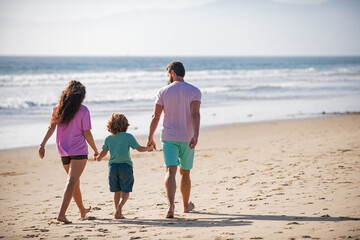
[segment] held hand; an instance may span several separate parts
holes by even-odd
[[[194,136],[191,140],[189,145],[190,149],[196,148],[194,147],[196,146],[198,141],[198,137]]]
[[[94,161],[97,161],[97,158],[99,154],[98,151],[95,151],[94,154]]]
[[[156,144],[154,140],[152,139],[154,138],[149,138],[147,146],[149,146],[149,147],[153,145],[153,149],[157,150],[156,149]]]
[[[153,142],[152,142],[149,147],[150,147],[150,150],[147,152],[152,152],[154,150],[155,146]]]
[[[42,146],[41,145],[38,151],[39,156],[42,160],[44,158],[45,152],[45,148]]]

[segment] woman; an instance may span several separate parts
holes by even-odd
[[[52,116],[49,128],[41,144],[40,143],[39,154],[40,158],[43,158],[45,154],[45,144],[52,135],[57,127],[57,133],[56,140],[57,148],[63,164],[63,166],[68,176],[60,210],[57,220],[66,223],[72,223],[65,216],[66,211],[70,203],[72,197],[73,197],[80,211],[80,214],[83,219],[92,207],[85,208],[82,201],[82,197],[80,189],[80,177],[85,167],[88,157],[87,158],[88,152],[87,142],[94,151],[94,157],[98,156],[98,152],[91,131],[91,123],[89,110],[82,104],[86,93],[85,86],[79,82],[73,80],[68,85],[61,95],[58,105],[53,109]]]

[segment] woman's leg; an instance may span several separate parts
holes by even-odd
[[[74,190],[73,197],[73,198],[77,205],[79,209],[81,216],[81,218],[84,218],[89,211],[90,213],[91,207],[87,208],[84,207],[82,199],[82,195],[80,189],[80,178],[76,185]],[[66,165],[63,165],[64,168],[67,173],[69,173],[70,164]]]
[[[76,186],[79,182],[79,179],[85,167],[87,160],[88,159],[84,159],[80,160],[71,160],[69,168],[67,181],[64,193],[62,203],[59,214],[57,220],[60,221],[67,223],[72,223],[66,219],[65,214],[68,207],[73,196]],[[79,196],[76,196],[77,200],[74,201],[80,201]],[[80,187],[79,190],[80,192]]]

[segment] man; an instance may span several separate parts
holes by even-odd
[[[188,213],[195,208],[194,204],[189,200],[191,187],[190,172],[193,166],[195,147],[198,141],[200,122],[200,115],[201,93],[199,89],[184,81],[185,69],[182,63],[178,61],[173,61],[167,67],[167,74],[169,78],[169,85],[160,89],[156,98],[154,112],[150,126],[148,141],[148,146],[154,144],[156,150],[156,145],[153,137],[163,111],[164,115],[163,126],[161,134],[161,139],[163,146],[164,159],[166,168],[165,183],[166,194],[169,208],[165,218],[174,218],[174,213],[175,205],[174,201],[176,189],[176,182],[175,178],[178,166],[180,167],[180,189],[183,200],[184,213]]]

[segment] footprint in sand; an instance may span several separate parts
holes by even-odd
[[[194,238],[194,235],[185,235],[187,236],[183,236],[183,238]]]
[[[291,222],[286,225],[300,225],[300,223],[296,222]]]
[[[98,231],[104,233],[109,233],[108,229],[99,228]]]
[[[305,235],[303,236],[301,237],[303,238],[313,238],[311,236]]]
[[[41,234],[27,234],[27,235],[22,238],[36,238]]]
[[[23,175],[24,173],[10,172],[3,172],[5,173],[0,173],[0,176],[9,177],[7,176],[12,176]]]

